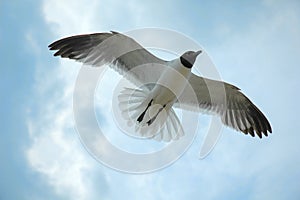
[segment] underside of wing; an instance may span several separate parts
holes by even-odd
[[[107,64],[109,65],[119,73],[127,78],[135,84],[152,83],[157,81],[166,62],[163,60],[155,56],[141,46],[141,45],[131,38],[120,33],[114,32],[109,33],[99,33],[80,35],[73,36],[61,39],[49,45],[50,50],[54,50],[58,51],[53,56],[60,56],[63,58],[68,58],[93,66],[101,66]]]
[[[193,73],[189,80],[189,83],[193,91],[185,90],[179,98],[177,105],[185,109],[194,110],[216,114],[220,116],[223,123],[228,126],[244,133],[249,134],[254,137],[256,133],[256,135],[262,139],[262,134],[268,137],[268,132],[272,133],[271,126],[267,119],[261,111],[240,91],[240,89],[230,84],[200,77],[194,74]],[[196,98],[192,98],[193,94],[194,94]]]

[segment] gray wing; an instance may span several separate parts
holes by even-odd
[[[155,82],[158,80],[162,70],[161,66],[165,65],[167,61],[158,58],[142,47],[141,45],[131,38],[122,34],[113,31],[110,33],[99,33],[80,35],[73,36],[61,39],[49,45],[50,50],[58,50],[53,56],[60,56],[63,58],[73,59],[91,66],[101,66],[108,63],[111,67],[134,83],[137,84]]]
[[[226,125],[244,133],[247,135],[248,133],[254,137],[256,132],[256,135],[262,138],[262,134],[268,137],[268,132],[272,133],[272,130],[270,124],[267,119],[261,111],[240,91],[240,89],[230,84],[219,81],[212,80],[203,78],[198,76],[192,73],[189,82],[192,88],[195,93],[196,98],[192,98],[190,91],[185,90],[179,98],[180,103],[180,107],[186,109],[202,111],[217,114],[221,117],[222,122]]]

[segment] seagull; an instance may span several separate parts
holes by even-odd
[[[180,122],[172,107],[218,115],[220,117],[223,124],[247,135],[262,137],[272,133],[272,129],[270,123],[261,111],[243,94],[239,88],[226,82],[214,80],[202,77],[195,74],[191,71],[198,56],[201,56],[202,50],[185,52],[180,57],[170,61],[166,61],[155,56],[133,39],[119,32],[112,31],[108,32],[78,35],[67,37],[56,41],[48,46],[50,50],[55,50],[54,56],[58,56],[75,60],[94,67],[100,67],[104,65],[108,65],[136,85],[138,89],[125,88],[119,96],[120,102],[119,107],[125,112],[130,113],[130,119],[140,126],[135,129],[158,140],[169,141],[178,139],[184,135]],[[149,131],[150,126],[154,127],[155,131]],[[126,106],[122,106],[125,102]]]

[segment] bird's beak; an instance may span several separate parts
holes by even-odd
[[[196,57],[201,53],[203,52],[200,50],[196,52],[195,53],[195,57]]]

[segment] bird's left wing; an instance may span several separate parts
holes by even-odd
[[[149,83],[150,82],[155,83],[160,77],[163,67],[167,62],[153,55],[133,39],[123,34],[111,31],[110,33],[99,33],[79,35],[69,37],[58,40],[49,45],[50,50],[58,50],[53,56],[60,56],[63,58],[68,58],[93,66],[101,66],[108,63],[111,67],[134,83],[137,84]]]
[[[261,111],[240,91],[240,89],[230,84],[221,81],[217,81],[201,77],[194,74],[191,74],[189,81],[192,91],[187,89],[180,95],[179,100],[174,106],[196,111],[205,112],[217,114],[220,116],[223,123],[228,126],[244,133],[245,134],[249,134],[254,137],[255,134],[261,138],[263,133],[266,136],[268,136],[268,132],[272,133],[271,125],[267,119]]]

